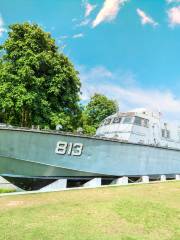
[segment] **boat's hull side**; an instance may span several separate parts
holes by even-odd
[[[37,190],[61,178],[73,178],[78,179],[82,178],[89,179],[95,177],[103,177],[103,175],[100,175],[92,173],[88,173],[80,171],[77,171],[70,169],[63,168],[35,162],[28,161],[16,159],[5,157],[0,157],[0,161],[1,171],[4,173],[0,175],[10,182],[20,188],[26,190]]]
[[[0,162],[1,176],[2,174],[9,175],[17,175],[21,176],[38,177],[86,177],[103,176],[103,174],[99,174],[91,172],[80,171],[73,169],[69,169],[62,167],[49,164],[38,163],[38,162],[26,160],[16,159],[5,157],[0,157]]]
[[[167,149],[156,147],[134,144],[125,143],[114,141],[68,135],[56,134],[40,132],[2,129],[0,131],[0,175],[21,176],[36,178],[37,177],[90,177],[113,176],[133,176],[171,174],[180,174],[180,151],[178,150]],[[55,150],[59,141],[67,143],[68,145],[77,143],[83,144],[82,153],[78,156],[74,155],[68,150],[63,154],[57,154]]]

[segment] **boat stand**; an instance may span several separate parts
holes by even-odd
[[[56,181],[40,189],[40,191],[45,191],[43,192],[49,191],[58,190],[56,189],[62,190],[66,188],[67,188],[67,179],[60,179]]]
[[[50,191],[67,190],[74,189],[93,188],[103,187],[112,186],[118,186],[132,184],[142,184],[160,182],[164,182],[168,180],[180,180],[180,175],[175,175],[174,177],[168,178],[169,177],[165,175],[161,175],[154,178],[153,178],[149,176],[142,176],[134,180],[132,179],[134,178],[129,178],[125,176],[111,180],[111,181],[105,184],[103,184],[104,180],[103,178],[93,178],[86,182],[81,184],[79,187],[68,187],[68,183],[69,179],[61,179],[54,182],[40,189],[39,191],[44,191],[42,192]]]
[[[179,181],[180,179],[180,174],[176,174],[176,175],[170,177],[165,175],[160,175],[155,177],[149,176],[142,176],[138,178],[132,178],[125,176],[118,178],[112,179],[108,182],[107,179],[99,178],[93,178],[89,180],[83,180],[81,185],[68,187],[70,186],[68,182],[71,179],[60,179],[38,190],[32,191],[23,191],[22,189],[16,188],[16,192],[1,194],[0,193],[0,197],[6,195],[26,194],[37,193],[45,192],[62,191],[69,190],[95,188],[102,188],[111,186],[111,187],[136,184],[142,184],[155,183],[169,181]],[[15,187],[14,185],[13,188]]]

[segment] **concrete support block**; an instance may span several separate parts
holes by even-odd
[[[145,183],[149,183],[149,176],[142,176],[142,182]]]
[[[180,175],[176,175],[175,178],[176,180],[180,180]]]
[[[67,186],[67,179],[60,179],[56,181],[40,189],[40,191],[49,191],[53,190],[51,191],[65,189]]]
[[[128,183],[128,177],[123,177],[113,180],[111,184],[123,185],[127,185]]]
[[[84,184],[83,183],[83,187],[97,187],[101,186],[101,178],[96,178],[92,179]]]
[[[161,180],[162,181],[166,181],[166,175],[161,175],[160,181]]]

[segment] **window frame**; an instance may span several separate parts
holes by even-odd
[[[132,124],[133,121],[133,117],[131,116],[125,116],[122,123],[125,124]],[[130,121],[128,122],[125,121],[128,119],[130,119]]]
[[[104,125],[103,123],[104,126],[109,125],[111,124],[112,118],[108,118],[104,120]],[[109,119],[110,121],[107,123],[107,122]]]
[[[121,122],[123,118],[121,117],[114,117],[112,120],[112,124],[117,124],[121,123]],[[118,119],[118,122],[114,122],[115,119]]]
[[[161,137],[167,139],[171,139],[171,135],[170,130],[162,128],[161,131]],[[164,133],[164,134],[163,135],[163,133]]]
[[[143,118],[144,117],[135,116],[134,118],[133,125],[140,126],[140,127],[144,127],[148,128],[149,126],[149,119]],[[141,121],[139,123],[135,120],[139,119]]]

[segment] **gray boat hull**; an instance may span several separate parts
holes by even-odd
[[[127,143],[114,140],[89,137],[78,135],[67,134],[55,132],[50,132],[2,128],[0,131],[0,175],[13,177],[19,176],[23,176],[23,178],[53,178],[55,179],[65,177],[115,177],[122,176],[163,175],[174,175],[180,173],[180,151],[175,149],[170,149],[152,146],[137,144]],[[61,154],[57,153],[57,145],[59,142],[69,144],[65,153]],[[73,154],[68,148],[80,144],[81,144],[82,148],[79,155]]]

